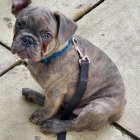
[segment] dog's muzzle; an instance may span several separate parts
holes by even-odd
[[[35,44],[34,39],[32,37],[28,36],[24,36],[20,39],[22,39],[22,42],[24,46],[29,47],[34,44]]]

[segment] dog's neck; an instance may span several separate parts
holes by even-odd
[[[43,63],[47,63],[56,59],[59,57],[60,57],[66,53],[69,49],[71,46],[72,41],[73,37],[71,37],[68,42],[64,43],[64,44],[59,46],[59,49],[55,50],[53,54],[52,52],[52,56],[51,54],[50,56],[45,58],[40,61]]]

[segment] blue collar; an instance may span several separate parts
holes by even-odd
[[[66,47],[59,51],[51,55],[50,57],[42,59],[41,61],[42,63],[46,63],[52,61],[65,54],[65,51],[66,53],[69,49],[71,45],[73,37],[71,37],[68,42],[66,46]]]

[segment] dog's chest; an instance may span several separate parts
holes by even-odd
[[[67,57],[63,57],[56,60],[51,63],[43,64],[45,63],[36,63],[29,61],[28,65],[27,67],[30,72],[32,76],[39,85],[48,93],[53,89],[54,92],[55,88],[57,93],[63,89],[65,86],[67,89],[68,93],[65,93],[69,96],[65,99],[68,100],[75,93],[76,87],[78,80],[78,73],[79,73],[78,69],[79,65],[77,60],[75,64],[73,61],[74,61],[72,57],[72,60],[65,58]],[[73,66],[72,64],[73,62]]]
[[[58,79],[60,78],[61,74],[58,69],[57,69],[54,67],[50,65],[48,65],[41,63],[37,63],[29,62],[28,66],[27,66],[32,76],[39,85],[44,89],[46,89],[51,85]],[[52,67],[52,70],[51,68]]]

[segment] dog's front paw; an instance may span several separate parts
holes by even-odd
[[[30,116],[29,120],[33,123],[38,125],[42,125],[44,121],[46,121],[48,119],[47,110],[43,108],[40,109],[36,111]]]
[[[22,90],[22,94],[25,98],[27,101],[31,101],[32,103],[34,96],[32,94],[32,90],[28,88],[23,88]]]
[[[45,96],[34,90],[27,88],[23,88],[22,90],[22,94],[25,98],[26,100],[37,104],[40,105],[42,105],[43,107],[45,100]]]
[[[65,131],[66,130],[64,122],[59,120],[53,119],[49,120],[45,121],[45,122],[41,127],[41,131],[44,133],[60,133]]]

